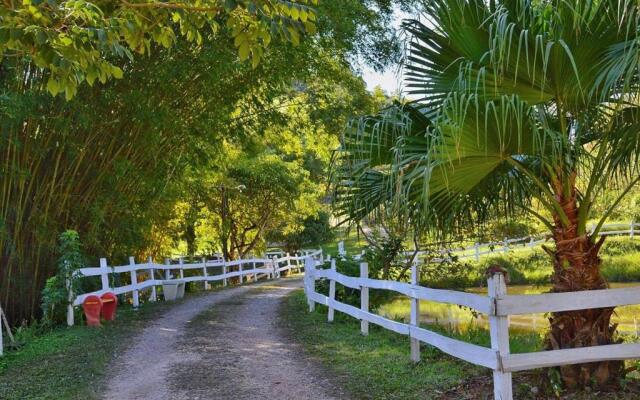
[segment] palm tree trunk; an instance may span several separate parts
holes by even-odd
[[[568,196],[558,194],[557,198],[569,220],[568,226],[556,218],[553,236],[556,246],[555,250],[545,249],[554,259],[553,285],[552,292],[570,292],[574,291],[606,289],[608,285],[601,273],[601,262],[599,251],[604,241],[604,236],[597,241],[587,233],[583,235],[578,234],[578,213],[576,191],[574,187]],[[547,350],[574,348],[612,344],[616,341],[614,336],[617,326],[610,323],[614,308],[594,309],[552,313],[550,319],[551,328],[546,341]],[[564,384],[569,388],[583,387],[595,384],[600,387],[616,383],[623,373],[624,365],[620,360],[596,363],[562,366],[560,372]]]

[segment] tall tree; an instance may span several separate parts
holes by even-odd
[[[425,21],[407,21],[404,26],[412,40],[405,67],[407,88],[418,100],[410,104],[393,106],[379,114],[354,121],[346,131],[336,189],[338,210],[355,221],[376,213],[391,213],[405,217],[418,229],[446,236],[469,226],[477,226],[497,216],[529,213],[547,225],[556,247],[546,248],[554,265],[552,292],[606,289],[607,284],[600,271],[599,251],[604,241],[597,233],[615,208],[640,179],[638,164],[640,155],[639,12],[636,2],[565,0],[536,1],[524,0],[435,0],[424,3]],[[560,349],[610,344],[617,341],[611,319],[613,307],[551,314],[547,348]],[[623,373],[622,362],[605,362],[561,367],[561,376],[568,387],[614,382]],[[619,186],[620,193],[601,215],[592,215],[593,204],[609,186]],[[600,221],[589,231],[587,223],[592,216]]]

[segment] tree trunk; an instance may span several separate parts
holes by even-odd
[[[561,195],[556,196],[569,219],[568,227],[564,225],[556,217],[553,236],[556,246],[555,251],[546,249],[552,256],[554,261],[553,285],[552,293],[588,290],[608,289],[608,285],[601,273],[601,262],[599,251],[604,241],[604,236],[596,242],[589,234],[578,235],[578,219],[577,198],[575,188],[567,199]],[[547,337],[546,346],[548,350],[576,348],[612,344],[617,342],[614,337],[617,326],[610,323],[614,308],[600,308],[596,309],[552,313],[550,319],[551,329]],[[620,361],[602,362],[563,366],[559,368],[562,379],[566,387],[572,388],[596,385],[600,387],[615,384],[624,373],[624,364]]]

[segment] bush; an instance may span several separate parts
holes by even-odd
[[[69,287],[66,286],[68,281],[70,286],[74,293],[78,293],[81,289],[79,280],[74,275],[75,271],[83,267],[85,263],[82,253],[80,239],[78,233],[73,230],[67,230],[60,235],[57,251],[59,255],[56,275],[48,279],[42,292],[42,299],[43,323],[50,326],[61,325],[66,321],[66,308],[69,303],[68,299]]]
[[[358,307],[360,306],[360,290],[351,288],[336,283],[336,301]],[[394,292],[386,290],[374,290],[370,289],[369,294],[369,311],[374,312],[384,304],[391,300],[395,296]],[[360,262],[350,259],[336,259],[336,271],[347,276],[356,277],[360,277]],[[316,282],[316,289],[318,292],[328,296],[329,292],[329,280],[321,280]],[[380,274],[380,270],[370,268],[369,275],[372,278],[378,278]],[[325,268],[329,267],[325,263]]]
[[[305,219],[303,223],[303,227],[301,231],[282,235],[275,234],[270,236],[269,240],[275,242],[283,242],[285,250],[292,253],[303,248],[314,248],[331,241],[335,238],[335,234],[330,225],[330,215],[326,212],[320,211],[317,216],[310,216]]]

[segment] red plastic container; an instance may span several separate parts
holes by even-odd
[[[95,295],[90,295],[85,298],[83,302],[83,308],[88,326],[100,326],[100,318],[102,307],[102,302],[101,298]]]
[[[115,294],[111,292],[107,292],[101,296],[102,304],[102,317],[106,320],[111,321],[115,320],[116,316],[117,304],[117,298]]]

